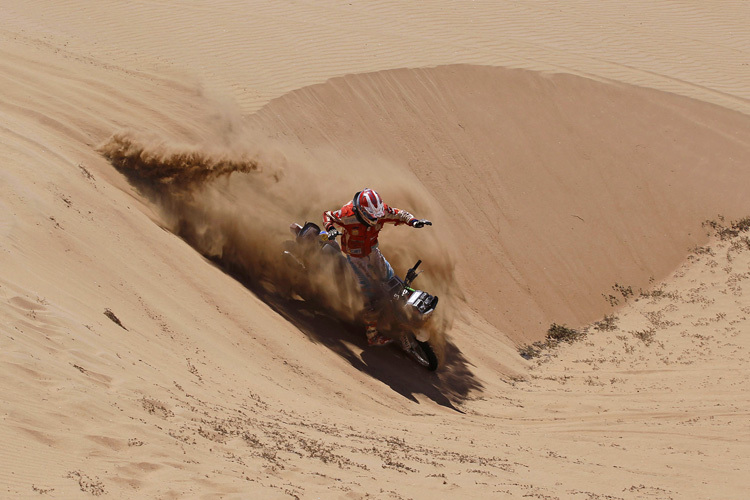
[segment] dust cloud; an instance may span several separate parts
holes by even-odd
[[[363,158],[358,162],[345,161],[331,152],[319,151],[313,155],[298,146],[262,139],[240,119],[222,108],[211,114],[212,118],[183,135],[126,130],[115,133],[98,149],[160,213],[163,225],[242,282],[265,301],[307,299],[322,311],[343,321],[356,322],[363,303],[347,266],[336,267],[330,262],[316,260],[314,273],[300,273],[284,252],[293,239],[289,224],[311,221],[321,226],[323,211],[340,208],[358,190],[368,186],[378,190],[389,204],[406,210],[421,218],[429,218],[440,209],[419,182],[409,172],[378,158]],[[381,234],[381,248],[400,277],[420,258],[423,262],[420,270],[425,271],[413,285],[440,296],[441,306],[428,324],[433,344],[441,356],[445,343],[443,332],[449,329],[453,319],[444,303],[457,296],[453,280],[454,262],[449,252],[441,249],[438,234],[431,228],[416,230],[407,226],[387,226]]]

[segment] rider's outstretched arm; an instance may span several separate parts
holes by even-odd
[[[381,220],[397,225],[400,224],[407,224],[413,227],[420,228],[426,225],[433,225],[430,221],[418,219],[408,212],[404,210],[393,207],[386,207],[385,215]]]

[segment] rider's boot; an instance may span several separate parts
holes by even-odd
[[[378,332],[376,324],[369,324],[366,328],[366,334],[369,346],[384,346],[389,344],[393,342],[393,339],[385,336]]]

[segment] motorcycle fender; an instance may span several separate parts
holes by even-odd
[[[430,337],[430,333],[428,330],[424,329],[418,329],[413,332],[415,336],[416,339],[421,342],[426,342],[428,341]]]

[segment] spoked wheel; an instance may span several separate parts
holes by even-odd
[[[428,342],[423,342],[416,339],[412,333],[403,334],[401,341],[402,347],[406,353],[420,365],[430,371],[435,371],[438,366],[438,362],[437,357]]]

